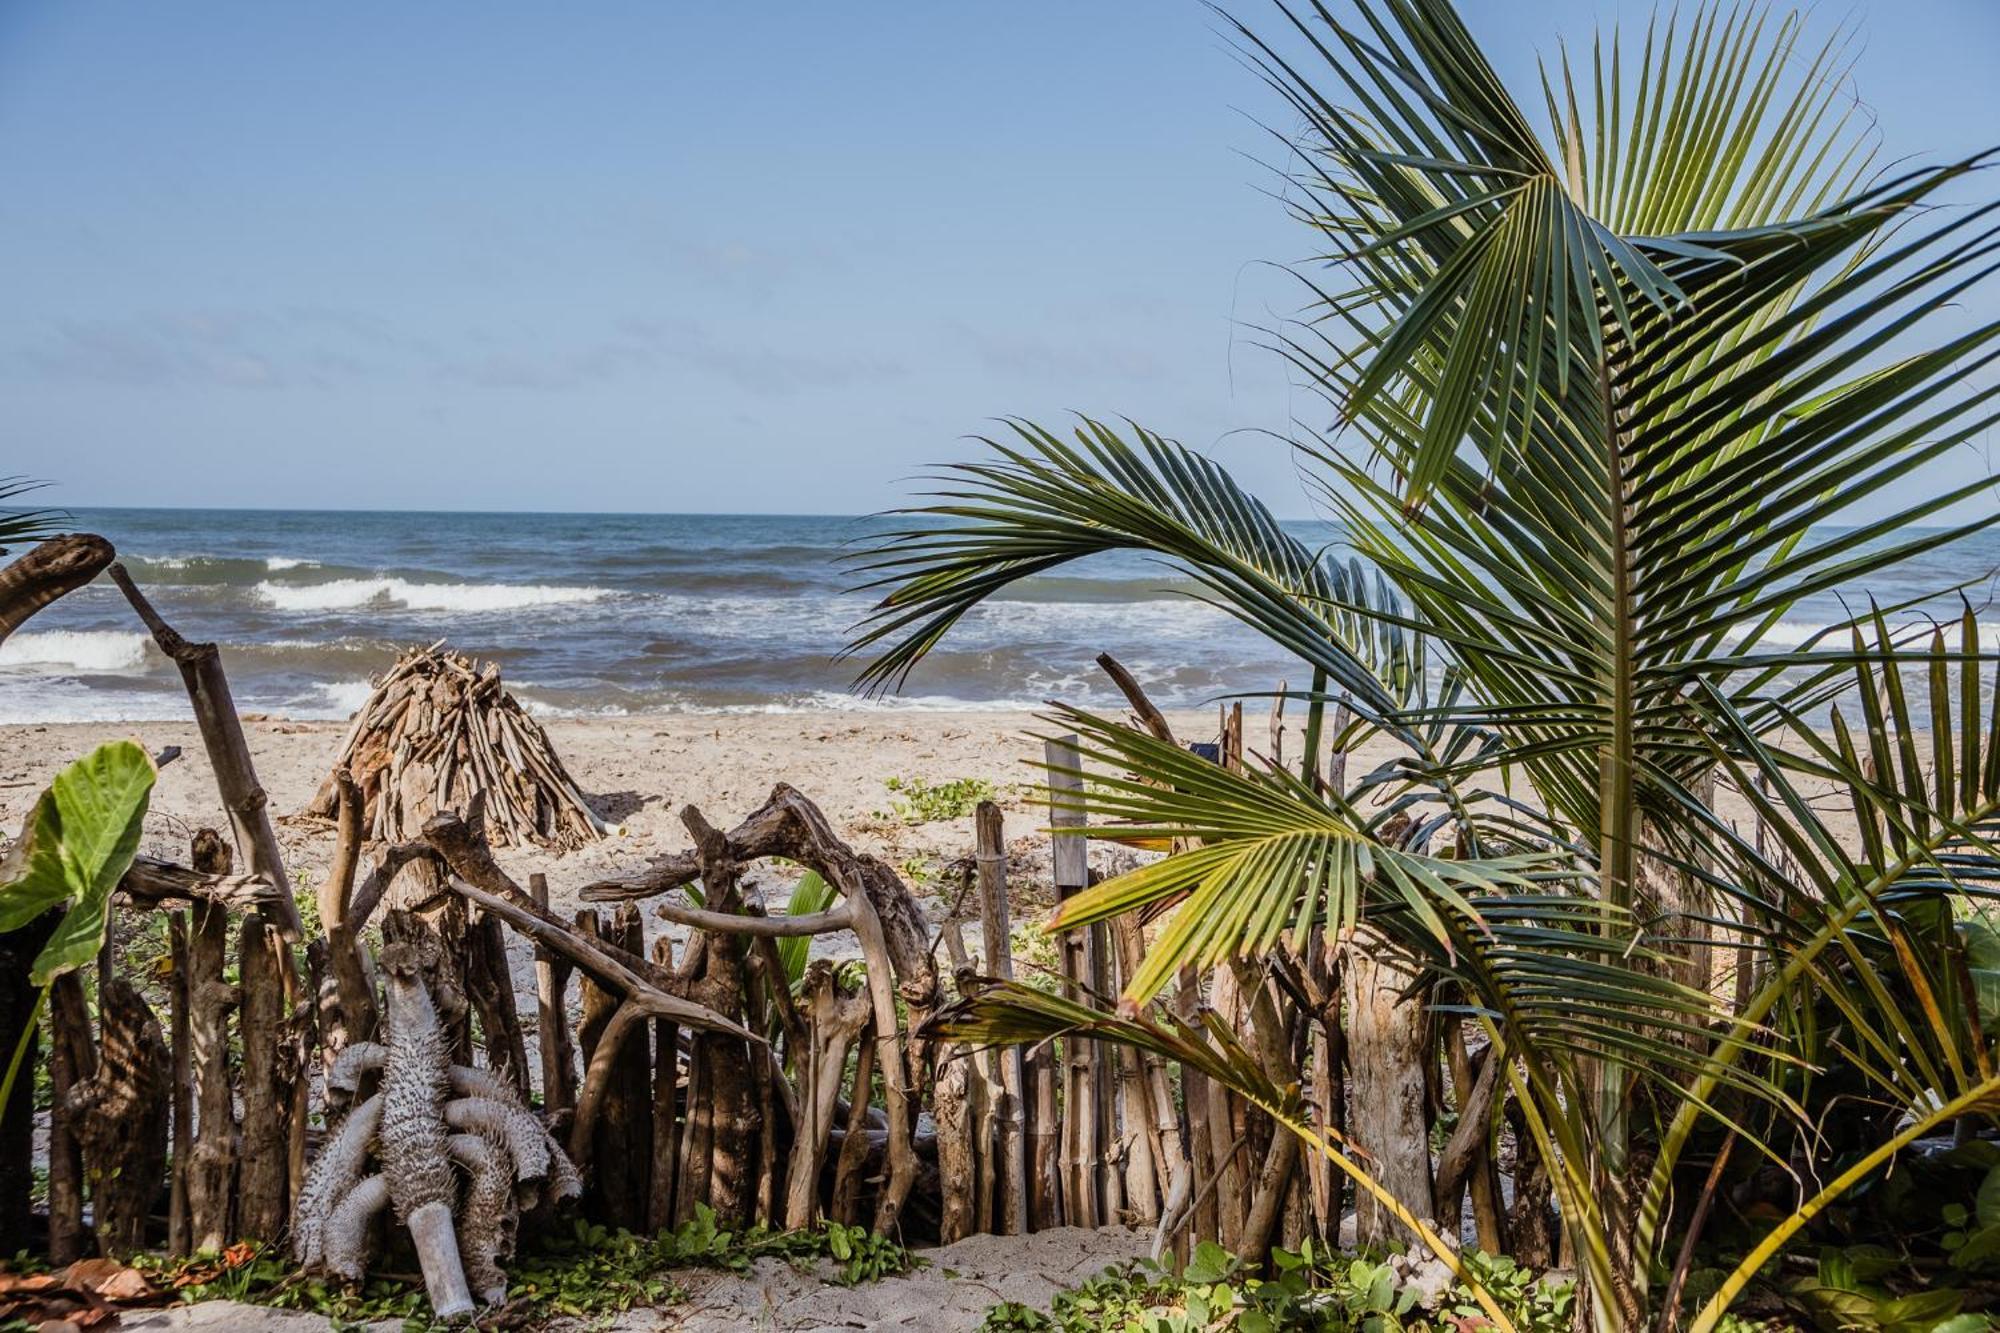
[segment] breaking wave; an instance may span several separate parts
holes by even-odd
[[[52,671],[91,674],[121,674],[145,669],[148,638],[144,633],[101,630],[59,630],[17,633],[0,644],[0,667],[32,667],[43,673]]]
[[[610,595],[607,589],[584,586],[441,583],[421,583],[390,577],[367,579],[339,579],[323,583],[285,584],[268,581],[257,584],[253,591],[262,602],[276,610],[289,612],[354,610],[369,607],[399,607],[404,609],[453,613],[485,613],[594,602]]]

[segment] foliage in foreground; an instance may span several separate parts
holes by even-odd
[[[2000,319],[1948,331],[1926,323],[1988,282],[2000,244],[2000,202],[1941,208],[1991,157],[1877,172],[1872,134],[1851,116],[1841,43],[1803,44],[1801,18],[1750,0],[1661,15],[1639,43],[1608,33],[1581,63],[1559,55],[1518,101],[1447,0],[1278,0],[1270,35],[1224,20],[1293,123],[1283,194],[1318,247],[1304,318],[1270,335],[1335,423],[1295,432],[1300,470],[1355,559],[1346,566],[1303,543],[1213,461],[1150,431],[1083,418],[1072,439],[1020,420],[979,459],[942,468],[930,496],[860,558],[881,603],[851,644],[867,687],[896,688],[969,612],[1019,582],[1113,550],[1154,556],[1311,676],[1303,762],[1223,769],[1113,720],[1058,707],[1095,782],[1054,798],[1138,845],[1180,849],[1064,901],[1056,929],[1145,911],[1163,922],[1115,1017],[1056,1012],[1042,995],[1006,986],[941,1017],[937,1032],[964,1041],[1045,1040],[1072,1030],[1243,1067],[1229,1036],[1129,1019],[1184,972],[1366,936],[1427,979],[1413,999],[1469,1023],[1503,1061],[1494,1117],[1511,1108],[1551,1186],[1589,1328],[1615,1333],[1660,1327],[1702,1153],[1740,1142],[1739,1174],[1765,1164],[1808,1184],[1770,1218],[1688,1327],[1704,1333],[1825,1208],[1947,1123],[2000,1120],[2000,1074],[1983,1039],[1961,916],[2000,891],[2000,725],[1987,698],[2000,659],[1970,606],[1957,623],[1897,627],[1873,604],[1795,644],[1782,627],[1802,600],[1869,581],[2000,521],[1990,506],[1945,527],[1994,478],[1932,479],[1903,510],[1873,518],[1885,490],[2000,422],[1984,373],[2000,361]],[[1229,1083],[1380,1201],[1385,1191],[1273,1082]],[[1379,738],[1395,761],[1333,785],[1316,768],[1329,716],[1344,752]],[[1741,992],[1716,987],[1709,947],[1730,949]],[[1760,832],[1746,837],[1727,801],[1747,803]]]
[[[684,1297],[670,1276],[673,1270],[702,1266],[745,1272],[757,1258],[781,1258],[803,1269],[830,1263],[829,1280],[848,1286],[906,1272],[918,1262],[906,1249],[863,1228],[827,1222],[809,1231],[779,1232],[760,1225],[741,1231],[723,1230],[707,1205],[697,1205],[696,1217],[677,1228],[649,1237],[577,1221],[570,1233],[523,1251],[509,1275],[508,1304],[479,1316],[481,1328],[534,1329],[558,1319],[600,1320],[640,1305],[665,1306]],[[376,1277],[356,1287],[297,1269],[278,1249],[246,1247],[158,1268],[155,1281],[177,1287],[188,1301],[224,1299],[321,1314],[342,1325],[401,1318],[411,1330],[434,1327],[421,1283]]]
[[[1391,1263],[1331,1253],[1307,1240],[1298,1252],[1273,1251],[1274,1275],[1263,1279],[1246,1274],[1240,1260],[1212,1242],[1202,1242],[1181,1270],[1143,1259],[1118,1265],[1074,1289],[1057,1295],[1047,1315],[1014,1302],[990,1310],[981,1333],[1190,1333],[1226,1329],[1244,1333],[1451,1333],[1489,1321],[1471,1291],[1461,1284],[1431,1294],[1401,1276]],[[1540,1278],[1506,1258],[1475,1254],[1464,1260],[1522,1333],[1568,1333],[1575,1293],[1570,1282]]]

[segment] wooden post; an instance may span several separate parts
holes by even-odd
[[[873,1007],[858,1039],[856,1061],[844,1138],[837,1156],[830,1214],[834,1220],[850,1225],[858,1225],[860,1214],[861,1168],[867,1156],[867,1131],[870,1120],[871,1089],[876,1060],[881,1046],[872,1033],[875,1017]]]
[[[1098,1120],[1093,1046],[1088,1042],[1064,1039],[1061,1123],[1063,1143],[1062,1192],[1065,1224],[1093,1228],[1100,1224],[1096,1171]],[[1074,734],[1047,741],[1045,751],[1053,832],[1052,879],[1059,903],[1088,887],[1088,845],[1081,831],[1088,819],[1076,805],[1083,793],[1081,758]],[[1083,1001],[1085,988],[1092,977],[1091,938],[1087,932],[1066,932],[1059,943],[1064,995],[1073,1001]]]
[[[1091,1094],[1097,1112],[1088,1161],[1090,1176],[1098,1193],[1098,1225],[1122,1225],[1125,1208],[1124,1176],[1127,1165],[1119,1119],[1119,1054],[1114,1048],[1085,1042],[1090,1062]],[[1086,929],[1089,989],[1100,1002],[1111,1002],[1119,991],[1108,926],[1097,922]]]
[[[272,1242],[282,1236],[287,1224],[288,1126],[291,1091],[283,1050],[284,943],[257,912],[245,918],[239,937],[239,971],[242,999],[240,1030],[242,1049],[242,1166],[240,1180],[240,1230],[245,1238]]]
[[[972,1067],[972,1053],[948,1041],[936,1047],[932,1097],[940,1196],[939,1242],[949,1245],[983,1228],[991,1187],[982,1180],[982,1163],[976,1140],[980,1118]],[[969,975],[969,960],[960,933],[960,922],[954,918],[943,923],[941,938],[959,975]]]
[[[229,916],[219,905],[197,905],[193,910],[193,933],[189,947],[188,990],[190,1021],[190,1045],[197,1109],[194,1146],[189,1159],[188,1189],[192,1247],[197,1250],[223,1248],[237,1237],[233,1210],[238,1154],[237,1127],[230,1073],[228,1015],[237,998],[224,979],[229,940]],[[202,829],[194,835],[191,862],[194,869],[205,874],[228,875],[232,860],[228,844],[212,829]]]
[[[532,1089],[524,1042],[500,920],[490,913],[482,912],[467,925],[465,976],[472,1006],[479,1021],[487,1067],[513,1084],[525,1104]]]
[[[59,1113],[82,1152],[92,1200],[92,1219],[100,1253],[121,1259],[146,1248],[147,1224],[157,1198],[168,1154],[171,1064],[168,1048],[154,1013],[132,984],[115,976],[98,990],[98,1018],[101,1031],[93,1074],[71,1087],[59,1104]],[[79,990],[66,998],[60,1014],[72,1032],[79,1032],[88,1065],[89,1020]]]
[[[808,1031],[804,1050],[794,1056],[794,1068],[799,1084],[798,1111],[787,1177],[786,1229],[795,1230],[810,1226],[819,1214],[819,1187],[834,1128],[836,1106],[845,1076],[847,1055],[863,1037],[873,1012],[867,994],[842,987],[832,962],[822,959],[809,962],[799,991]],[[868,1048],[864,1047],[860,1058],[866,1062]]]
[[[193,1140],[192,1107],[192,1064],[189,989],[189,946],[186,913],[174,912],[168,919],[172,976],[170,990],[170,1040],[172,1083],[172,1159],[170,1181],[168,1247],[170,1255],[183,1258],[191,1252],[191,1228],[188,1187]]]
[[[83,1202],[84,1164],[69,1105],[75,1089],[94,1074],[94,1055],[87,1007],[80,981],[72,971],[56,978],[50,990],[51,1082],[55,1112],[51,1116],[48,1194],[49,1202],[49,1257],[52,1264],[60,1267],[83,1257]]]
[[[31,964],[46,943],[62,913],[50,912],[0,937],[0,1059],[10,1058],[20,1042],[26,1043],[11,1100],[0,1115],[0,1255],[11,1255],[31,1247],[36,1069],[41,1068],[40,991],[27,981]]]
[[[996,1106],[999,1195],[996,1221],[1002,1235],[1022,1234],[1028,1230],[1029,1196],[1025,1143],[1024,1064],[1019,1046],[995,1048],[990,1057],[998,1066],[999,1095]],[[981,802],[975,813],[975,860],[980,898],[983,960],[988,974],[1005,981],[1014,979],[1004,828],[1001,809],[995,802]]]
[[[335,851],[326,877],[318,889],[317,900],[327,951],[327,966],[334,984],[340,1021],[338,1027],[322,1024],[322,1043],[329,1061],[345,1044],[373,1039],[376,1022],[374,995],[363,966],[357,931],[349,917],[363,835],[363,799],[349,771],[341,766],[332,774],[336,792],[337,835]]]
[[[676,1169],[674,1220],[677,1224],[692,1217],[695,1204],[708,1202],[714,1108],[713,1099],[707,1095],[707,1079],[703,1054],[708,1048],[705,1034],[697,1032],[691,1038],[687,1067],[687,1084]],[[706,933],[696,930],[688,937],[675,979],[690,984],[704,971],[709,943]]]
[[[542,1096],[545,1115],[552,1117],[575,1107],[577,1072],[565,1001],[566,988],[573,965],[539,944],[536,948],[537,1008],[538,1041],[542,1070]],[[534,904],[545,912],[548,906],[547,876],[538,872],[530,875],[529,886]]]
[[[674,1200],[682,1121],[677,1102],[679,1091],[679,1026],[669,1018],[654,1019],[652,1152],[647,1203],[647,1230],[657,1232],[674,1226]],[[653,962],[664,972],[671,973],[674,967],[672,940],[663,933],[653,944]],[[546,886],[542,876],[536,875],[538,899],[546,901]],[[543,1039],[544,1061],[548,1060],[549,1043],[546,1031]],[[562,1041],[568,1042],[565,1027]]]
[[[608,1225],[631,1227],[643,1224],[643,1213],[637,1221],[629,1216],[626,1181],[631,1172],[632,1159],[628,1154],[628,1119],[631,1108],[626,1104],[624,1078],[613,1076],[596,1123],[586,1195],[592,1214]],[[618,995],[587,975],[581,979],[582,1012],[577,1035],[584,1063],[590,1064],[620,1002]],[[596,909],[579,909],[575,918],[579,934],[593,941],[609,938]]]
[[[1125,1208],[1133,1225],[1153,1226],[1161,1217],[1161,1188],[1179,1167],[1167,1157],[1166,1138],[1154,1114],[1149,1057],[1128,1046],[1116,1051],[1116,1101],[1121,1130],[1119,1153],[1123,1167]],[[1110,923],[1116,948],[1120,983],[1134,975],[1143,958],[1144,946],[1141,929],[1135,915],[1128,912]],[[1172,1141],[1179,1145],[1178,1124],[1173,1125]]]

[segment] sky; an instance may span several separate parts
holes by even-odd
[[[1290,123],[1195,0],[1014,0],[1010,3],[466,3],[0,0],[0,473],[52,478],[55,503],[113,505],[851,513],[905,501],[924,465],[966,456],[999,416],[1125,415],[1215,454],[1288,516],[1310,511],[1285,450],[1262,433],[1326,416],[1262,346],[1259,330],[1297,311],[1301,291],[1281,267],[1309,254],[1312,240],[1272,197],[1273,127]],[[1830,1],[1813,23],[1856,28],[1861,92],[1880,117],[1886,153],[1938,160],[2000,141],[1991,74],[2000,53],[2000,6],[1988,0]],[[1466,0],[1466,17],[1517,91],[1531,90],[1535,58],[1605,22],[1641,23],[1651,7],[1608,0]],[[1964,452],[1948,466],[1969,478],[1989,460]],[[1269,25],[1276,10],[1251,0],[1238,12]]]

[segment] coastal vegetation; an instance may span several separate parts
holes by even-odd
[[[1798,644],[1772,634],[1800,596],[1849,586],[1994,524],[1990,476],[1926,488],[1901,510],[1854,524],[1855,507],[1991,426],[1994,321],[1927,338],[1940,312],[1991,273],[1997,205],[1937,206],[1986,159],[1878,170],[1834,41],[1811,45],[1799,17],[1744,4],[1660,17],[1639,44],[1612,34],[1544,72],[1544,138],[1445,0],[1281,7],[1283,36],[1230,22],[1244,56],[1297,116],[1284,197],[1321,243],[1307,318],[1270,334],[1336,423],[1293,440],[1304,475],[1364,565],[1343,568],[1301,544],[1216,464],[1150,431],[1084,419],[1070,437],[1021,421],[982,459],[945,468],[935,497],[863,561],[884,601],[857,643],[873,686],[898,685],[973,607],[1020,581],[1114,549],[1158,555],[1309,675],[1304,754],[1214,767],[1162,735],[1069,707],[1054,711],[1096,779],[1057,798],[1172,854],[1068,898],[1054,923],[1073,930],[1143,912],[1161,923],[1115,1014],[1000,985],[942,1015],[940,1029],[965,1040],[1042,1041],[1067,1033],[1130,1043],[1201,1069],[1298,1135],[1461,1274],[1455,1239],[1440,1234],[1423,1098],[1353,1099],[1366,1118],[1299,1100],[1311,1077],[1282,1046],[1244,1047],[1230,1023],[1197,1022],[1205,970],[1232,965],[1259,992],[1333,940],[1336,968],[1388,971],[1396,1002],[1347,1009],[1349,1077],[1421,1087],[1442,1066],[1483,1070],[1460,1094],[1465,1119],[1512,1129],[1518,1200],[1531,1174],[1553,1196],[1586,1327],[1710,1329],[1813,1219],[1941,1127],[1975,1144],[2000,1102],[1972,957],[2000,863],[2000,727],[1984,681],[1996,658],[1975,611],[1913,627],[1873,604]],[[1717,1202],[1769,1169],[1787,1180],[1732,1251],[1702,1248]],[[1379,736],[1397,757],[1364,774],[1327,771],[1327,737],[1338,752]],[[1721,1275],[1684,1315],[1697,1259]],[[1516,1226],[1510,1241],[1547,1263],[1549,1239]],[[1852,810],[1860,837],[1842,838],[1827,810]]]
[[[1216,717],[1161,708],[1143,671],[1098,657],[1122,713],[1052,702],[1041,718],[1036,831],[1009,837],[1006,788],[985,775],[845,774],[868,847],[787,779],[715,822],[667,764],[652,792],[588,790],[498,666],[435,643],[397,651],[287,810],[275,811],[218,645],[184,636],[147,594],[148,565],[44,512],[0,512],[0,545],[38,543],[0,572],[0,639],[102,574],[184,690],[213,826],[147,822],[179,748],[118,740],[47,770],[0,874],[0,1253],[0,1321],[100,1323],[131,1307],[222,1298],[360,1319],[535,1329],[675,1303],[695,1269],[847,1287],[936,1273],[942,1301],[954,1246],[1042,1241],[1079,1255],[1109,1235],[1119,1262],[1051,1300],[977,1298],[983,1329],[1387,1333],[1986,1329],[2000,1315],[2000,649],[1972,578],[1876,603],[1867,589],[2000,523],[1989,475],[1951,481],[1942,461],[2000,421],[2000,324],[1958,312],[2000,266],[2000,202],[1974,198],[1989,160],[1880,165],[1836,35],[1753,0],[1700,7],[1556,55],[1536,87],[1510,91],[1447,0],[1278,0],[1268,21],[1221,21],[1285,111],[1281,197],[1313,244],[1301,318],[1265,333],[1330,420],[1285,440],[1339,542],[1311,543],[1213,460],[1133,421],[1011,422],[856,557],[877,608],[848,645],[866,689],[899,689],[1010,589],[1124,553],[1168,564],[1180,591],[1263,639],[1287,674],[1237,682]],[[425,593],[380,571],[297,589],[294,558],[261,555],[245,573],[274,605]],[[667,845],[626,846],[624,817],[674,793]],[[1849,614],[1800,633],[1789,612],[1838,592]],[[527,605],[590,605],[602,589],[535,584]]]

